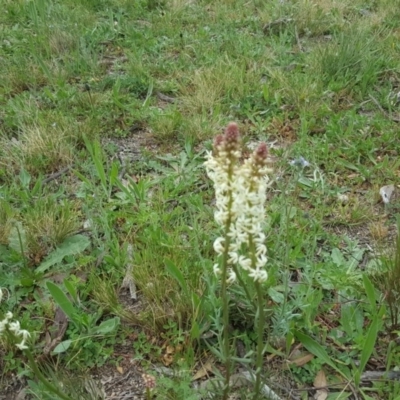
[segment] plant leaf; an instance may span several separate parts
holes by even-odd
[[[379,328],[379,324],[384,312],[384,308],[381,308],[380,312],[375,315],[371,324],[369,328],[364,342],[363,347],[360,358],[360,363],[357,369],[357,372],[355,376],[355,382],[357,386],[359,386],[361,373],[363,372],[368,361],[375,347],[376,340],[378,335]]]
[[[102,322],[99,326],[94,328],[91,332],[91,333],[96,334],[100,334],[104,335],[113,332],[119,326],[120,322],[120,318],[119,317],[115,317],[110,319],[109,319]]]
[[[62,289],[55,284],[49,281],[45,283],[48,289],[55,301],[69,318],[73,321],[75,322],[76,318],[75,317],[77,311],[71,302],[62,290]]]
[[[65,352],[70,346],[72,342],[71,340],[65,340],[60,343],[54,348],[53,353],[57,354]]]
[[[78,302],[78,297],[77,292],[75,287],[71,282],[66,279],[64,279],[63,283],[66,288],[74,301],[74,302]]]
[[[347,377],[343,372],[342,369],[337,366],[332,360],[328,354],[325,350],[320,344],[310,337],[296,330],[295,334],[296,338],[300,341],[307,350],[316,356],[322,361],[326,364],[330,366],[342,376]]]
[[[75,255],[84,251],[90,244],[90,240],[86,236],[82,235],[76,235],[66,239],[58,248],[48,255],[48,257],[37,267],[36,272],[44,272],[48,269],[54,265],[59,263],[67,256]]]

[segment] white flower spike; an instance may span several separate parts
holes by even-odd
[[[228,251],[228,265],[238,265],[246,271],[256,281],[263,282],[267,280],[268,274],[264,269],[267,262],[265,242],[265,235],[262,230],[262,223],[265,218],[265,211],[266,191],[269,179],[267,175],[270,171],[267,167],[267,159],[268,151],[265,143],[261,143],[251,156],[240,165],[241,149],[238,127],[236,123],[229,123],[223,135],[219,135],[214,139],[213,151],[208,153],[205,164],[208,176],[214,183],[216,203],[215,221],[223,228],[228,229],[227,238],[221,237],[217,238],[214,243],[214,249],[219,256]],[[227,280],[230,284],[236,280],[236,276],[231,269]],[[247,249],[247,256],[239,254],[244,245]],[[214,272],[220,271],[218,266],[214,266]]]

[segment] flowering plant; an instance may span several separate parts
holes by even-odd
[[[232,121],[227,127],[224,134],[216,137],[213,144],[213,150],[207,154],[205,165],[208,176],[214,183],[216,202],[216,211],[214,216],[217,223],[223,230],[223,234],[214,241],[214,249],[218,255],[219,262],[214,265],[214,273],[221,278],[221,294],[223,313],[223,354],[226,370],[223,400],[227,399],[229,394],[229,385],[231,370],[231,362],[229,340],[229,306],[226,286],[238,280],[248,295],[246,286],[240,275],[243,270],[253,280],[257,295],[257,319],[256,323],[258,335],[254,399],[258,398],[261,381],[261,373],[264,349],[263,339],[264,327],[264,305],[262,285],[269,277],[265,268],[267,261],[265,237],[262,226],[265,216],[265,210],[266,192],[269,180],[267,162],[268,151],[265,143],[261,143],[250,157],[241,164],[242,149],[238,126]]]
[[[40,370],[35,360],[26,343],[28,338],[30,337],[30,333],[26,329],[21,329],[19,321],[12,322],[13,316],[12,312],[7,312],[0,321],[0,338],[7,335],[10,338],[17,338],[22,337],[22,341],[15,346],[24,352],[27,357],[31,368],[33,372],[39,380],[43,383],[47,390],[56,395],[61,399],[66,400],[72,400],[72,398],[65,394],[56,386],[49,382]],[[0,304],[3,298],[3,291],[0,287]]]
[[[0,337],[7,333],[11,333],[15,338],[22,336],[22,341],[15,346],[21,350],[24,350],[28,348],[26,344],[27,339],[30,337],[30,333],[27,330],[21,329],[19,321],[12,322],[13,315],[11,312],[7,312],[3,318],[0,322]],[[0,304],[3,297],[3,292],[0,287]]]

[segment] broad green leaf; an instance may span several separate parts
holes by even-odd
[[[371,306],[371,310],[375,315],[377,312],[377,301],[375,291],[375,289],[372,283],[366,274],[364,272],[363,276],[363,280],[366,293],[368,300]]]
[[[37,196],[41,190],[42,186],[42,177],[39,177],[36,182],[34,186],[31,191],[31,196]]]
[[[339,250],[340,249],[334,248],[331,253],[331,257],[334,264],[340,267],[341,266],[345,265],[346,262],[341,251]]]
[[[33,278],[27,277],[22,277],[20,280],[20,284],[24,287],[32,287],[34,285],[35,281]]]
[[[67,256],[75,255],[84,251],[90,244],[90,240],[86,236],[82,235],[76,235],[66,239],[59,247],[55,250],[37,267],[36,272],[43,272],[45,271],[54,265],[59,263]]]
[[[298,183],[299,183],[307,187],[313,187],[314,184],[312,180],[303,176],[298,179]]]
[[[352,304],[347,303],[345,303],[341,305],[341,317],[340,322],[344,330],[349,337],[351,337],[354,333],[353,326],[353,318],[352,318],[354,313]]]
[[[278,304],[282,304],[284,302],[285,298],[284,294],[281,292],[272,287],[271,286],[268,290],[268,294],[273,301]]]
[[[342,369],[337,366],[332,360],[324,348],[320,344],[310,337],[298,331],[295,331],[295,336],[303,345],[307,350],[316,356],[322,361],[326,364],[330,366],[335,370],[341,375],[347,378],[343,372]]]
[[[118,178],[118,171],[119,173],[118,164],[114,162],[112,164],[109,179],[110,177],[110,184],[115,185],[116,182]]]
[[[21,169],[19,176],[19,178],[23,187],[25,188],[29,188],[29,185],[31,181],[31,176],[25,169]]]
[[[96,334],[100,334],[104,335],[112,332],[119,326],[120,322],[120,318],[119,317],[116,317],[112,318],[102,322],[99,326],[91,330],[91,333]]]
[[[77,313],[77,311],[71,302],[67,297],[63,291],[55,284],[49,281],[45,283],[47,287],[55,301],[64,312],[70,319],[71,320],[75,322],[76,319],[75,316]]]
[[[21,251],[26,248],[26,244],[27,242],[26,237],[26,233],[21,223],[20,222],[16,222],[14,227],[12,228],[8,238],[8,243],[10,248],[20,253]],[[22,245],[22,249],[21,248]]]
[[[375,315],[366,335],[363,347],[360,358],[360,362],[355,378],[355,382],[357,386],[360,381],[361,374],[364,370],[367,363],[375,347],[376,340],[378,335],[380,321],[384,313],[384,308],[381,308],[380,312]]]
[[[263,85],[262,89],[264,101],[268,103],[270,102],[270,94],[268,88],[268,86],[267,85]]]
[[[72,342],[71,340],[66,340],[60,343],[54,348],[53,353],[57,354],[65,352],[70,346]]]
[[[165,264],[168,271],[171,275],[171,276],[175,278],[184,292],[187,293],[188,291],[185,279],[182,273],[176,265],[170,260],[165,260]]]

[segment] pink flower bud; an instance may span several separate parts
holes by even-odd
[[[224,136],[220,134],[214,138],[213,147],[215,151],[223,144],[224,140]]]
[[[225,138],[226,142],[236,142],[238,141],[240,136],[238,126],[235,122],[230,122],[227,126],[225,130]]]
[[[263,159],[266,160],[268,155],[268,149],[266,143],[262,142],[258,147],[255,152],[257,158]]]

